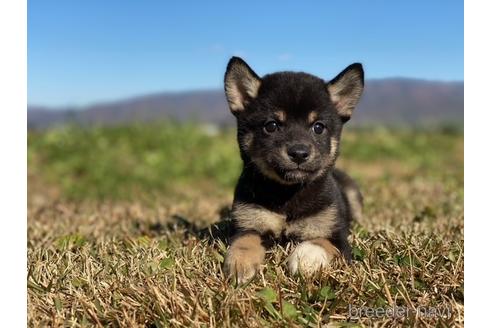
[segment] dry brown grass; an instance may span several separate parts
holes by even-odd
[[[37,176],[29,176],[28,219],[28,320],[30,326],[113,326],[200,327],[369,326],[464,326],[463,204],[462,161],[453,169],[438,175],[421,175],[419,168],[391,161],[368,164],[347,160],[341,163],[361,178],[366,205],[364,220],[354,225],[352,240],[355,258],[353,265],[349,267],[337,260],[329,270],[307,280],[300,276],[292,277],[287,274],[285,261],[292,245],[276,246],[269,251],[263,271],[248,286],[237,286],[224,281],[221,266],[226,248],[227,212],[231,199],[230,189],[219,193],[204,192],[195,188],[178,196],[164,197],[154,203],[138,199],[131,201],[88,200],[84,201],[65,201],[56,187],[44,185]],[[408,309],[408,317],[349,318],[349,307],[390,308],[397,305]],[[446,310],[445,315],[415,316],[415,310],[422,307]],[[213,228],[202,230],[213,223],[218,223]]]

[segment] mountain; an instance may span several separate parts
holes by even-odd
[[[81,108],[51,108],[33,105],[28,106],[27,120],[28,128],[44,128],[66,123],[85,124],[116,124],[137,121],[152,121],[172,118],[180,121],[192,120],[223,125],[233,123],[233,116],[229,113],[223,90],[207,90],[172,93],[160,93],[136,97],[119,101],[101,103]],[[367,80],[364,92],[351,124],[407,124],[416,125],[440,123],[462,123],[464,107],[464,82],[446,82],[419,80],[402,78]]]

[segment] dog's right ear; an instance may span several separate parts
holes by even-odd
[[[238,57],[232,57],[228,64],[224,79],[224,85],[226,97],[231,111],[234,114],[244,110],[250,101],[256,98],[259,88],[261,84],[261,80],[255,72],[247,65],[245,61]]]
[[[343,123],[349,120],[355,107],[357,104],[362,94],[364,86],[364,73],[362,65],[359,63],[354,63],[346,68],[327,84],[327,88],[333,103],[338,114],[342,120]]]

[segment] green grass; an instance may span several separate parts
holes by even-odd
[[[90,197],[95,198],[128,199],[138,193],[149,193],[167,191],[178,185],[211,180],[221,186],[232,187],[241,163],[236,151],[232,133],[227,133],[218,137],[208,136],[195,125],[178,125],[170,123],[150,125],[141,125],[86,129],[74,127],[52,130],[40,135],[36,133],[28,134],[28,157],[33,170],[40,170],[39,174],[60,185],[67,197],[78,199]]]
[[[28,137],[28,150],[29,170],[34,175],[42,176],[47,182],[56,184],[62,188],[64,196],[71,199],[101,198],[106,199],[131,199],[132,197],[165,192],[172,192],[184,185],[190,186],[205,183],[212,184],[218,188],[232,189],[240,172],[241,164],[233,130],[222,131],[217,135],[207,135],[205,129],[193,124],[180,125],[171,123],[162,124],[125,126],[86,129],[78,127],[71,127],[52,130],[44,133],[30,133]],[[342,160],[347,159],[360,163],[398,162],[413,171],[418,170],[420,175],[435,176],[446,173],[438,168],[445,167],[457,176],[463,164],[455,148],[459,146],[460,134],[428,131],[416,133],[412,130],[396,131],[379,128],[345,133],[342,145]]]
[[[420,326],[462,326],[464,321],[463,242],[463,134],[452,129],[439,129],[423,131],[374,128],[346,131],[342,140],[340,165],[359,181],[365,197],[365,218],[354,225],[352,239],[355,261],[351,268],[336,260],[329,269],[310,279],[288,276],[284,261],[294,245],[276,246],[270,250],[262,272],[248,286],[236,286],[224,280],[221,268],[227,246],[228,214],[234,184],[241,167],[233,129],[211,135],[194,124],[180,125],[162,122],[156,124],[83,129],[70,127],[42,132],[30,132],[28,136],[28,318],[30,326],[169,326],[178,327],[239,326],[263,327],[306,326],[316,327],[329,323],[335,326],[415,325]],[[449,309],[451,317],[360,318],[348,319],[348,306],[392,307],[401,305],[411,309],[420,306]]]

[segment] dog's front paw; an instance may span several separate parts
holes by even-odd
[[[233,242],[226,255],[224,263],[224,270],[227,277],[235,277],[239,285],[247,282],[252,279],[260,268],[264,260],[265,254],[265,250],[261,244],[261,238],[256,235],[247,235],[238,238]]]
[[[240,252],[234,251],[236,252],[228,252],[225,260],[224,267],[225,274],[229,277],[236,277],[239,285],[245,283],[253,278],[260,267],[262,263],[255,258],[249,258],[247,254],[243,254]]]
[[[305,241],[299,244],[288,258],[288,267],[291,273],[294,274],[300,272],[306,275],[311,275],[320,270],[327,267],[331,260],[338,255],[338,251],[328,240],[322,239],[314,239],[316,240]]]

